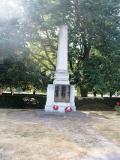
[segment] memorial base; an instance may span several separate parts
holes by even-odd
[[[63,112],[63,113],[67,111],[69,112],[70,111],[65,109],[69,108],[67,109],[71,108],[70,112],[71,111],[76,111],[75,103],[74,102],[74,98],[75,96],[74,93],[75,95],[74,90],[75,92],[74,86],[70,85],[70,97],[69,102],[55,102],[55,84],[49,84],[47,88],[47,99],[45,107],[45,111],[48,112]]]

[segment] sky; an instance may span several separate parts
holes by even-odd
[[[17,44],[21,37],[20,38],[16,36],[16,39],[14,35],[13,37],[12,34],[17,33],[16,32],[16,27],[14,26],[14,22],[12,25],[11,21],[12,22],[11,20],[17,19],[22,20],[24,20],[25,16],[24,15],[24,10],[22,4],[22,0],[0,0],[0,60],[4,58],[3,57],[7,56],[8,52],[7,54],[5,51],[3,55],[2,49],[6,48],[6,44],[7,44],[7,48],[9,49],[9,45],[13,45],[13,46]],[[5,34],[7,36],[4,36],[4,32]],[[10,37],[9,35],[10,35],[12,36]],[[6,42],[10,41],[9,42],[9,43]],[[8,33],[12,33],[10,34]]]
[[[21,0],[0,0],[0,21],[4,21],[11,20],[13,18],[23,17],[24,11],[24,10],[21,4]]]
[[[32,31],[27,28],[29,25],[29,10],[31,13],[31,9],[34,4],[36,4],[37,0],[0,0],[0,60],[5,58],[6,56],[17,53],[15,52],[10,48],[15,48],[15,51],[18,51],[20,47],[25,45],[25,37],[27,32],[31,32]],[[20,51],[19,53],[21,53]],[[18,24],[20,25],[17,25]]]

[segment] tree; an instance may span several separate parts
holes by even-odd
[[[111,98],[114,93],[115,95],[115,92],[118,92],[120,88],[120,63],[119,65],[120,56],[116,55],[108,57],[107,57],[105,62],[104,69],[104,76],[105,82],[107,89],[107,90],[110,94],[110,96]]]
[[[0,78],[0,82],[2,85],[2,87],[9,87],[12,95],[13,95],[13,89],[14,75],[10,73],[13,73],[11,72],[12,70],[13,60],[11,59],[5,59],[2,65],[1,66]]]
[[[35,94],[38,89],[42,91],[44,91],[46,89],[48,82],[49,80],[50,82],[50,73],[49,75],[47,71],[47,74],[43,68],[42,70],[41,64],[40,62],[40,66],[38,62],[39,61],[34,60],[33,57],[29,57],[31,56],[27,57],[26,58],[24,61],[25,67],[26,65],[27,73],[26,71],[27,75],[27,82],[32,90],[33,90],[33,94]]]
[[[29,1],[23,1],[24,8],[26,15],[26,19],[28,20],[23,23],[21,28],[24,33],[25,33],[27,42],[27,45],[26,45],[30,52],[30,55],[33,62],[33,64],[37,65],[37,69],[39,66],[39,70],[41,70],[41,78],[43,75],[44,72],[44,78],[47,79],[48,82],[47,83],[51,82],[51,79],[52,73],[55,69],[55,62],[57,46],[57,42],[56,27],[55,25],[50,24],[49,14],[48,12],[49,8],[53,5],[52,1],[44,0],[45,1],[40,0],[36,0],[32,1],[32,2],[28,0]]]
[[[51,80],[51,76],[54,69],[55,71],[55,62],[57,46],[57,27],[61,24],[66,23],[69,27],[69,63],[71,82],[77,86],[75,87],[79,87],[83,96],[87,96],[87,92],[91,90],[95,92],[104,92],[110,88],[110,84],[114,84],[104,80],[104,79],[108,71],[104,72],[102,68],[106,67],[110,68],[109,64],[116,66],[116,64],[113,60],[115,55],[119,56],[120,50],[120,39],[119,16],[120,2],[117,0],[116,1],[112,0],[99,0],[95,2],[94,0],[55,0],[32,0],[34,1],[26,0],[28,1],[23,0],[24,11],[25,15],[25,20],[20,22],[19,24],[17,19],[18,28],[16,30],[19,34],[24,33],[24,43],[23,48],[18,47],[14,47],[20,52],[26,51],[26,47],[29,53],[31,65],[31,67],[28,62],[24,62],[30,67],[26,69],[29,77],[31,71],[32,76],[31,81],[27,80],[27,82],[32,83],[32,86],[39,86],[35,82],[38,77],[46,84]],[[117,76],[119,72],[119,66],[116,71],[117,75],[113,75],[113,78]],[[108,65],[107,67],[104,60],[107,60]],[[35,73],[39,72],[39,75],[37,78]],[[34,68],[36,72],[33,72]],[[116,82],[119,80],[115,80],[115,84]],[[98,51],[99,55],[96,54]],[[110,73],[112,74],[112,69]]]
[[[56,19],[56,23],[67,23],[69,27],[70,32],[69,33],[69,55],[70,67],[73,75],[77,81],[79,81],[80,89],[81,87],[81,92],[83,96],[87,96],[87,91],[88,87],[86,81],[87,81],[86,76],[84,70],[85,65],[89,58],[93,48],[99,50],[101,54],[101,55],[109,57],[109,55],[114,54],[120,53],[120,34],[119,23],[120,25],[119,16],[120,3],[118,0],[116,1],[112,0],[107,1],[103,0],[103,1],[99,0],[95,2],[94,0],[82,0],[84,1],[76,0],[75,1],[69,0],[70,1],[63,0],[59,0],[59,3],[58,3],[53,11],[53,16],[52,18]],[[80,76],[76,76],[78,72],[81,73]],[[59,21],[58,17],[60,17]]]

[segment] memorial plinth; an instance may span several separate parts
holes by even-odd
[[[68,29],[67,25],[62,25],[60,28],[59,35],[58,50],[57,55],[57,59],[56,70],[55,72],[53,84],[49,84],[47,90],[47,99],[45,107],[45,111],[50,112],[65,112],[67,108],[71,108],[72,111],[75,111],[76,109],[74,101],[74,96],[75,98],[74,91],[74,86],[70,85],[69,79],[68,66]]]

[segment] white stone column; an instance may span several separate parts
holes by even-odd
[[[58,48],[57,59],[57,63],[56,70],[61,70],[68,71],[68,29],[67,25],[62,25],[61,27],[60,25],[59,36]]]
[[[69,84],[69,80],[68,65],[68,29],[67,25],[62,25],[60,26],[59,35],[58,50],[57,55],[57,59],[56,70],[54,80],[54,84]]]

